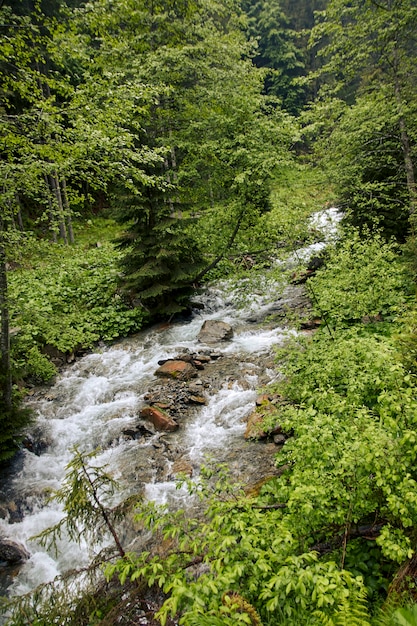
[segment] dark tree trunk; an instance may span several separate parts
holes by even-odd
[[[73,244],[75,240],[74,235],[72,221],[71,212],[69,204],[65,177],[63,177],[61,183],[61,189],[63,204],[64,211],[66,216],[66,221],[68,233],[69,243]]]
[[[50,177],[45,174],[44,177],[46,185],[47,200],[49,209],[49,213],[50,227],[52,234],[53,243],[57,243],[57,235],[55,227],[56,219],[55,219],[53,202],[52,201],[51,194]]]

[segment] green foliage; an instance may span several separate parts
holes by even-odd
[[[297,46],[297,34],[289,28],[289,19],[282,10],[282,3],[277,0],[267,1],[259,0],[255,2],[244,2],[243,6],[248,15],[249,21],[249,29],[251,36],[258,39],[258,47],[257,54],[254,60],[259,67],[266,68],[265,79],[265,92],[280,99],[285,109],[294,114],[299,111],[304,102],[305,96],[304,89],[297,78],[303,74],[304,66],[303,54]]]
[[[133,496],[114,506],[114,497],[117,484],[104,467],[92,464],[97,451],[85,455],[75,448],[73,458],[67,465],[65,478],[60,488],[50,497],[62,505],[64,515],[58,524],[44,531],[36,537],[43,544],[57,549],[57,541],[65,532],[70,540],[78,542],[87,540],[90,547],[96,547],[111,535],[114,545],[103,549],[87,567],[70,571],[24,595],[2,600],[5,607],[6,624],[10,626],[49,626],[54,623],[63,626],[90,626],[101,623],[101,619],[111,613],[117,607],[128,614],[132,609],[123,602],[123,594],[117,585],[106,587],[102,570],[103,560],[107,562],[115,551],[121,558],[125,554],[118,534],[117,525],[122,519],[124,524],[138,501],[139,497]],[[133,597],[139,592],[138,585],[133,585],[134,589],[130,589]]]
[[[382,231],[387,239],[393,236],[403,241],[409,229],[408,218],[408,193],[404,178],[403,152],[398,131],[398,120],[394,104],[387,103],[387,92],[379,88],[378,92],[361,96],[350,107],[346,107],[331,128],[330,137],[325,133],[321,140],[316,144],[315,149],[322,152],[323,163],[329,169],[338,199],[339,206],[346,207],[348,221],[358,228]],[[317,104],[317,114],[322,116],[323,110]],[[332,108],[338,108],[336,101]],[[339,111],[344,108],[340,103]]]
[[[412,607],[408,607],[397,609],[394,613],[392,617],[392,626],[417,626],[417,605],[413,605]]]
[[[38,536],[44,544],[49,543],[56,548],[56,540],[61,537],[64,528],[72,542],[79,542],[81,538],[97,544],[106,534],[111,533],[119,554],[123,556],[124,552],[114,526],[115,511],[110,509],[108,504],[116,489],[117,484],[107,471],[102,467],[91,465],[91,459],[97,454],[97,450],[87,454],[83,454],[75,447],[72,459],[66,468],[66,474],[61,488],[54,492],[52,499],[63,505],[64,516],[56,526],[47,529]]]
[[[396,245],[392,243],[385,243],[382,237],[377,235],[363,239],[357,231],[349,232],[329,252],[325,269],[318,271],[316,276],[309,281],[313,296],[313,303],[317,315],[322,315],[332,328],[336,328],[367,317],[370,322],[373,318],[392,319],[403,310],[411,284],[405,265],[401,261]]]
[[[329,0],[312,32],[311,47],[318,50],[324,62],[312,78],[320,77],[321,87],[318,108],[318,123],[323,124],[323,104],[329,103],[329,96],[334,98],[341,115],[330,123],[324,123],[325,131],[321,148],[336,184],[338,196],[348,207],[353,224],[381,227],[388,237],[394,235],[403,241],[410,226],[408,219],[416,211],[414,139],[416,135],[416,64],[415,31],[416,8],[414,1],[392,2]]]
[[[110,341],[139,330],[147,320],[147,316],[141,308],[132,308],[118,291],[118,263],[121,255],[115,251],[112,245],[105,241],[98,247],[88,249],[76,248],[77,253],[67,247],[36,243],[31,246],[31,255],[25,258],[38,267],[34,269],[27,267],[9,272],[11,325],[17,329],[11,345],[15,378],[33,378],[37,380],[47,380],[55,374],[55,369],[43,352],[54,354],[54,350],[64,354],[70,354],[78,350],[92,347],[99,340]]]
[[[203,266],[203,258],[195,240],[185,233],[186,219],[177,216],[169,202],[167,185],[160,181],[162,188],[158,190],[158,185],[155,181],[152,191],[145,187],[134,196],[121,197],[124,201],[118,216],[119,221],[126,226],[126,234],[119,239],[119,248],[125,252],[120,263],[123,273],[122,280],[124,292],[134,301],[153,314],[172,314],[182,310],[192,290],[191,285]]]
[[[33,415],[30,410],[21,406],[21,399],[15,391],[15,396],[12,403],[12,408],[4,406],[4,402],[0,399],[0,414],[1,418],[0,443],[0,465],[14,456],[20,447],[25,432],[25,428],[33,421]]]
[[[204,471],[198,484],[190,484],[190,490],[198,492],[206,503],[206,520],[191,519],[179,512],[166,514],[150,505],[139,514],[140,521],[174,543],[174,547],[163,559],[146,554],[128,556],[107,569],[108,578],[117,573],[121,580],[142,578],[151,585],[157,583],[169,596],[159,613],[162,625],[166,623],[168,615],[180,615],[180,623],[188,626],[198,623],[221,623],[274,624],[322,624],[326,618],[337,620],[350,611],[360,613],[363,624],[369,623],[365,618],[364,591],[360,578],[355,578],[331,561],[320,561],[315,553],[296,550],[297,540],[280,509],[257,507],[254,503],[239,496],[239,489],[227,483],[220,467],[220,474]],[[202,560],[205,566],[201,575],[194,577],[191,565]]]

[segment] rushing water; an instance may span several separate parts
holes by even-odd
[[[37,455],[27,450],[23,451],[20,470],[4,487],[3,498],[9,502],[19,502],[20,514],[0,519],[0,534],[24,545],[32,555],[14,578],[8,593],[21,594],[67,570],[88,563],[92,556],[89,545],[69,545],[65,537],[58,544],[58,555],[50,554],[32,537],[60,520],[63,514],[58,504],[46,500],[49,491],[59,488],[75,446],[85,452],[101,449],[93,464],[108,466],[126,494],[140,492],[159,503],[172,502],[185,496],[175,488],[172,467],[176,460],[184,460],[196,473],[207,452],[218,460],[227,462],[239,475],[256,477],[255,444],[245,443],[243,436],[246,418],[254,408],[258,388],[278,376],[272,365],[272,347],[283,341],[289,331],[265,321],[278,299],[282,310],[300,296],[301,288],[285,287],[274,279],[265,278],[264,284],[246,284],[238,292],[226,283],[212,287],[199,297],[205,309],[197,309],[190,320],[164,327],[154,328],[82,358],[64,370],[52,387],[42,393],[35,394],[30,403],[37,415],[36,429],[48,444],[42,454]],[[153,387],[159,360],[170,358],[186,350],[197,352],[205,347],[196,341],[202,322],[208,319],[220,319],[231,324],[235,331],[233,340],[218,347],[222,354],[218,362],[217,385],[203,389],[208,403],[191,411],[176,433],[165,435],[158,433],[138,439],[127,438],[126,433],[138,424],[138,411],[145,403],[144,397]],[[316,216],[315,227],[332,234],[337,215],[335,209]],[[321,242],[297,253],[304,260],[325,245]],[[272,466],[273,450],[269,449],[267,465]]]

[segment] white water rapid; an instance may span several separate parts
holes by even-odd
[[[69,545],[64,537],[58,544],[58,555],[47,551],[32,537],[60,520],[64,514],[56,502],[48,502],[45,494],[60,487],[68,463],[72,457],[74,445],[86,452],[101,449],[93,465],[106,465],[126,493],[141,492],[160,503],[170,502],[183,497],[170,472],[173,458],[182,458],[197,471],[206,453],[211,453],[217,460],[226,462],[238,472],[253,471],[253,445],[244,442],[245,419],[254,408],[258,388],[278,376],[273,367],[273,347],[283,341],[289,331],[266,321],[268,314],[277,310],[277,301],[281,310],[301,298],[302,288],[285,286],[278,281],[267,276],[261,284],[243,284],[238,290],[225,283],[212,287],[199,297],[204,309],[197,309],[190,320],[152,329],[83,357],[63,370],[53,386],[33,396],[29,403],[38,416],[36,428],[47,445],[40,455],[24,449],[17,472],[4,486],[2,496],[7,514],[0,522],[0,535],[23,544],[31,556],[12,579],[8,578],[3,583],[11,595],[23,593],[69,569],[87,564],[93,556],[88,545]],[[208,347],[198,343],[197,334],[206,319],[221,319],[234,327],[234,339],[216,347],[222,355],[218,360],[221,383],[213,390],[202,387],[207,402],[205,406],[196,407],[177,432],[132,439],[125,434],[137,425],[138,411],[145,403],[144,396],[152,389],[159,360],[171,358],[183,351],[198,352]],[[332,208],[316,217],[314,227],[331,235],[338,220],[338,212]],[[297,252],[304,260],[324,246],[324,241]],[[155,454],[163,455],[166,450],[171,451],[171,458],[161,462]],[[12,515],[13,502],[18,510]]]

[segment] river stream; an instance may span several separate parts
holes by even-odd
[[[308,305],[303,286],[287,285],[276,270],[280,262],[276,262],[264,279],[237,285],[225,282],[212,286],[196,298],[200,303],[189,319],[169,325],[158,326],[85,356],[63,369],[52,386],[36,390],[28,402],[37,414],[36,437],[45,443],[41,452],[22,451],[13,475],[2,483],[0,535],[23,544],[30,554],[29,560],[18,569],[4,567],[0,591],[12,595],[24,593],[68,570],[88,563],[95,553],[88,544],[70,545],[64,536],[58,544],[58,555],[47,551],[32,537],[58,521],[64,516],[61,507],[55,502],[48,502],[47,495],[60,486],[75,446],[83,452],[100,451],[94,460],[94,465],[106,465],[120,485],[123,495],[141,493],[150,500],[175,506],[186,498],[184,491],[176,488],[176,466],[196,477],[207,454],[228,465],[233,476],[247,484],[274,473],[275,444],[248,442],[243,437],[247,418],[254,409],[258,390],[280,376],[274,366],[274,346],[280,345],[293,330],[287,328],[287,310],[305,309]],[[235,333],[231,340],[215,346],[216,356],[193,384],[199,386],[207,404],[190,407],[179,421],[181,427],[174,433],[159,433],[148,426],[138,430],[138,413],[157,384],[155,373],[159,361],[171,358],[180,353],[213,352],[213,346],[206,346],[196,339],[200,329],[206,319],[217,319],[231,324]],[[335,208],[314,216],[313,227],[323,232],[322,241],[301,250],[291,259],[282,264],[283,268],[301,258],[305,261],[323,247],[325,240],[334,233],[339,216]]]

